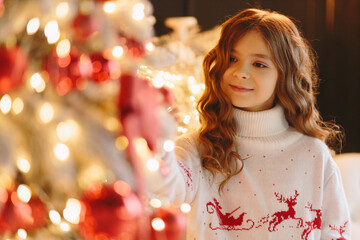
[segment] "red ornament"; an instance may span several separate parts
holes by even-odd
[[[138,223],[139,219],[143,213],[143,208],[141,202],[131,190],[129,185],[122,181],[116,181],[113,186],[97,186],[85,192],[82,201],[82,205],[79,228],[81,234],[85,240],[100,240],[124,239],[133,240],[135,239],[139,229]]]
[[[4,94],[17,87],[22,84],[23,77],[26,70],[28,66],[28,58],[26,54],[22,50],[22,49],[16,46],[8,49],[4,46],[0,46],[0,94]]]
[[[8,233],[16,233],[19,228],[25,229],[25,230],[30,232],[35,230],[45,225],[47,218],[47,213],[46,208],[43,202],[37,197],[33,196],[27,203],[20,200],[17,195],[17,191],[1,189],[0,192],[0,201],[4,204],[3,207],[0,218],[0,234]]]
[[[156,112],[159,106],[161,98],[160,92],[156,89],[150,86],[149,82],[146,80],[133,75],[121,75],[121,86],[119,100],[120,119],[123,127],[123,134],[131,141],[138,137],[142,137],[147,141],[148,145],[151,150],[155,149],[157,139],[160,131],[159,120]]]
[[[86,77],[90,74],[91,68],[91,63],[89,59],[85,55],[81,56],[76,48],[72,47],[69,54],[65,57],[58,57],[55,50],[52,52],[45,63],[45,68],[49,75],[50,80],[54,85],[58,94],[62,96],[66,94],[74,88],[79,90],[83,89],[86,85]]]
[[[158,231],[153,228],[152,235],[152,240],[179,240],[183,239],[185,234],[186,228],[186,218],[185,214],[181,212],[179,208],[173,205],[168,205],[170,206],[163,207],[156,209],[152,217],[152,219],[158,218],[162,220],[165,224],[165,228],[163,230],[159,231]]]
[[[113,75],[120,75],[120,66],[117,62],[110,60],[106,59],[101,53],[95,53],[90,56],[91,61],[92,65],[92,70],[91,79],[97,83],[101,83],[106,81],[110,78],[115,76]]]
[[[72,28],[74,36],[74,39],[78,41],[79,42],[83,42],[87,41],[90,36],[97,32],[101,30],[103,25],[101,20],[98,19],[91,15],[83,14],[79,13],[74,19],[72,24]]]

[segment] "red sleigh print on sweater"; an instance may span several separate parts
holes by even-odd
[[[277,231],[276,227],[281,223],[286,220],[290,219],[294,219],[299,221],[297,226],[298,228],[303,226],[303,219],[301,218],[296,218],[295,216],[296,212],[294,208],[294,207],[297,203],[297,198],[299,194],[296,189],[295,191],[295,195],[289,198],[286,198],[281,195],[280,194],[275,192],[275,196],[276,196],[278,201],[281,203],[283,202],[287,204],[289,210],[285,211],[281,211],[274,213],[271,217],[271,218],[268,229],[270,232]]]
[[[182,163],[178,161],[177,162],[178,166],[185,172],[186,176],[186,183],[188,187],[192,190],[193,190],[193,187],[192,182],[193,182],[190,168],[188,168]]]
[[[344,231],[345,233],[346,226],[348,223],[348,221],[346,221],[342,227],[341,225],[338,229],[334,224],[334,226],[330,225],[329,226],[331,230],[333,230],[337,231],[340,235],[340,237],[335,240],[346,240],[346,239],[343,235]]]
[[[254,221],[250,219],[246,220],[246,223],[250,223],[250,226],[244,227],[242,227],[242,226],[244,222],[244,218],[245,212],[241,213],[237,218],[235,218],[231,215],[236,212],[240,207],[240,206],[231,212],[229,213],[225,213],[225,214],[221,211],[222,207],[220,206],[218,201],[214,198],[213,197],[214,202],[208,202],[206,206],[207,208],[207,212],[211,214],[216,213],[218,217],[219,222],[219,226],[217,227],[213,227],[211,222],[209,225],[210,229],[215,230],[219,230],[217,229],[230,231],[233,230],[237,231],[244,230],[248,230],[252,229],[254,225]]]
[[[316,213],[316,217],[311,221],[306,221],[305,223],[307,224],[307,228],[305,228],[302,234],[301,239],[304,240],[308,240],[308,237],[311,232],[316,229],[321,229],[321,227],[322,219],[321,221],[322,213],[321,209],[314,209],[312,208],[312,204],[308,203],[308,206],[304,207],[311,211]]]

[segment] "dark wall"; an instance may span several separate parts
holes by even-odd
[[[345,130],[345,140],[343,152],[360,152],[360,27],[360,0],[304,0],[300,1],[278,0],[245,1],[237,0],[153,0],[154,14],[157,19],[155,27],[157,35],[161,35],[171,31],[163,25],[164,18],[175,16],[196,16],[202,30],[207,30],[218,24],[222,23],[228,17],[247,7],[259,7],[278,11],[295,19],[297,24],[318,54],[319,75],[322,80],[319,90],[318,103],[321,114],[325,120],[335,119]]]

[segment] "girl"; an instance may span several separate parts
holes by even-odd
[[[315,104],[315,90],[317,83],[314,59],[310,49],[294,24],[289,18],[278,13],[255,9],[246,9],[224,23],[218,44],[207,54],[203,62],[206,89],[198,104],[201,126],[198,131],[181,137],[176,141],[176,151],[167,153],[163,160],[169,169],[169,174],[164,176],[152,176],[155,183],[150,185],[152,192],[175,203],[188,202],[193,209],[188,215],[187,240],[232,239],[350,239],[350,223],[348,209],[339,172],[325,143],[330,144],[337,134],[336,127],[322,122]]]

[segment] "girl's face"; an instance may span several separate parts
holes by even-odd
[[[231,101],[234,106],[247,111],[260,111],[269,109],[273,107],[275,98],[275,89],[278,78],[278,71],[272,59],[271,53],[261,34],[257,30],[252,30],[235,42],[235,43],[231,51],[230,58],[230,63],[221,80],[220,86],[223,91]]]

